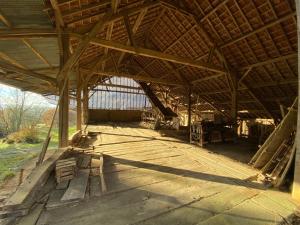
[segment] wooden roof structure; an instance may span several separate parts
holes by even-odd
[[[218,111],[225,115],[230,115],[233,99],[237,99],[239,117],[256,118],[280,118],[280,105],[290,106],[298,93],[297,48],[297,27],[295,3],[289,0],[180,0],[58,0],[21,0],[0,1],[1,10],[0,18],[0,81],[23,89],[45,94],[57,94],[57,84],[56,77],[68,73],[72,90],[76,89],[76,72],[89,81],[89,86],[95,86],[111,76],[122,76],[149,83],[152,90],[160,99],[167,93],[170,104],[187,107],[188,100],[187,93],[191,89],[195,112],[206,111]],[[59,59],[62,51],[59,37],[63,35],[69,36],[71,54],[66,64],[59,71]],[[22,9],[28,9],[24,15]]]

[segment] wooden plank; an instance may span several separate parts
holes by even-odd
[[[90,178],[90,196],[93,197],[97,197],[101,196],[101,190],[100,181],[100,177],[96,176],[94,176]]]
[[[100,154],[100,161],[99,170],[100,174],[101,188],[102,193],[107,192],[107,187],[106,182],[104,178],[103,168],[104,164],[104,159],[103,154]]]
[[[67,189],[67,188],[69,184],[69,180],[64,180],[66,181],[63,181],[58,184],[57,183],[56,189],[58,190],[62,190]]]
[[[17,225],[34,225],[38,221],[39,217],[41,214],[44,208],[45,203],[39,203],[41,204],[37,204],[33,210],[27,215],[21,218],[16,224]]]
[[[68,188],[63,196],[62,195],[61,201],[67,201],[80,200],[84,199],[87,186],[89,177],[90,170],[88,169],[83,169],[78,171],[78,175],[72,180],[71,181]]]
[[[50,174],[54,167],[57,160],[63,157],[66,152],[66,149],[59,149],[49,158],[40,165],[35,168],[32,172],[26,179],[12,196],[11,196],[3,207],[3,209],[8,210],[16,208],[21,207],[24,202],[25,204],[25,200],[29,198],[32,194],[33,195],[37,188],[41,186],[47,181]]]
[[[91,155],[89,155],[85,154],[84,156],[83,154],[83,159],[80,164],[79,166],[80,168],[84,168],[85,169],[89,167],[91,163]]]

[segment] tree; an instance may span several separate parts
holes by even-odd
[[[0,105],[0,129],[6,134],[18,131],[22,128],[36,125],[40,121],[42,113],[46,110],[44,108],[37,105],[34,100],[31,96],[32,94],[28,92],[24,92],[18,89],[14,89],[5,94],[5,98],[2,98]]]

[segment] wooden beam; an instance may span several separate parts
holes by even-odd
[[[218,6],[212,7],[214,8],[198,21],[201,23],[206,22],[204,21],[208,19],[208,17],[209,17],[213,14],[228,2],[230,0],[225,0],[223,1],[217,5]]]
[[[120,0],[111,0],[111,7],[114,14],[117,12],[117,9],[120,2]]]
[[[45,81],[46,81],[52,84],[52,85],[56,85],[56,79],[49,77],[45,75],[34,72],[33,71],[21,68],[14,65],[3,62],[0,61],[0,68],[1,68],[6,71],[9,71],[14,72],[20,74],[22,74],[39,79]]]
[[[107,21],[111,16],[111,14],[107,14],[106,16],[96,23],[92,30],[86,35],[78,46],[75,51],[64,65],[59,74],[58,77],[64,77],[64,74],[68,72],[78,61],[80,57],[83,53],[90,43],[90,42],[103,28]]]
[[[139,90],[143,90],[139,87],[135,87],[123,85],[112,84],[108,83],[100,83],[97,85],[101,86],[110,87],[119,88],[126,89]]]
[[[102,7],[104,7],[110,4],[111,2],[111,0],[107,0],[103,1],[97,2],[94,3],[85,5],[75,9],[60,13],[62,14],[62,17],[73,16],[76,14],[84,13],[84,11],[86,11],[96,9]]]
[[[59,6],[57,0],[50,0],[50,2],[54,10],[55,14],[55,15],[57,18],[60,26],[62,27],[66,26],[65,25],[63,18],[63,17],[59,8]]]
[[[241,36],[225,43],[226,44],[219,45],[220,48],[224,48],[229,46],[237,42],[249,37],[265,30],[272,27],[273,26],[281,23],[295,16],[296,14],[296,12],[292,12],[272,22],[268,23],[261,27],[248,33]]]
[[[14,59],[9,56],[3,52],[0,51],[0,58],[1,58],[6,61],[14,65],[23,69],[29,69],[25,66],[24,66],[18,62]]]
[[[143,10],[139,13],[139,15],[136,20],[134,24],[132,29],[132,33],[133,35],[136,34],[137,31],[139,27],[142,22],[142,21],[146,14],[148,9],[147,8]],[[122,52],[118,60],[118,66],[122,62],[126,53],[124,52]],[[130,39],[128,39],[126,44],[129,45],[130,43]],[[127,17],[128,19],[128,16]]]
[[[188,136],[190,136],[191,128],[192,112],[192,89],[189,85],[188,92],[188,105],[187,109],[188,119]]]
[[[294,177],[293,183],[292,194],[293,198],[299,202],[300,202],[300,101],[299,99],[300,93],[298,90],[298,102],[297,123],[297,127],[295,140],[296,148],[295,158]],[[298,50],[298,87],[300,87],[300,65],[299,61],[300,57],[300,22],[299,24],[300,18],[300,2],[297,0],[295,0],[297,13],[297,21]]]
[[[126,15],[125,14],[124,19],[125,26],[127,33],[129,42],[130,43],[126,45],[132,44],[130,45],[135,46],[135,42],[133,37],[133,33],[130,25],[129,17]]]
[[[253,67],[249,67],[246,71],[238,81],[238,87],[240,85],[245,78],[247,75],[248,77],[248,75],[252,70]]]
[[[108,26],[106,34],[106,40],[111,40],[112,34],[113,33],[114,21],[112,21]],[[119,0],[111,0],[111,6],[112,14],[116,14],[117,12],[118,6],[120,2]],[[104,50],[104,56],[107,57],[109,50],[110,49],[106,48]],[[102,64],[102,70],[105,70],[106,62],[107,61],[103,61]],[[95,70],[97,67],[96,65]]]
[[[59,145],[60,148],[69,146],[68,145],[68,139],[69,117],[69,81],[68,77],[58,77],[59,94],[61,99],[58,103],[59,105],[59,111],[58,118],[59,116],[59,121],[58,125],[59,129],[58,133]],[[64,65],[68,60],[69,54],[69,36],[64,34],[62,37],[63,51],[63,57],[59,60],[61,60],[60,65],[62,69]]]
[[[141,10],[152,8],[160,5],[160,2],[156,0],[154,1],[145,3],[141,5],[135,7],[122,10],[112,16],[110,20],[108,20],[106,25],[112,23],[112,22],[116,22],[119,20],[123,19],[124,16],[127,15],[129,16],[138,12],[143,11]],[[105,12],[100,12],[102,13],[96,12],[95,14],[82,17],[69,22],[67,25],[70,25],[81,21],[85,19],[89,19],[92,17],[98,16],[102,17],[101,16],[105,15]]]
[[[277,116],[274,116],[273,112],[271,112],[268,108],[267,109],[265,105],[253,91],[250,87],[251,86],[249,86],[242,81],[242,82],[239,83],[241,84],[247,88],[249,93],[254,100],[256,101],[265,112],[268,116],[269,118],[273,118],[275,121],[276,117]]]
[[[196,61],[188,58],[183,58],[183,57],[166,54],[158,51],[153,50],[140,47],[127,46],[114,41],[109,41],[97,38],[90,38],[90,43],[98,46],[105,47],[119,51],[132,54],[137,55],[163,60],[171,62],[185,65],[198,68],[201,69],[219,73],[226,73],[226,71],[222,68],[207,63],[199,62]],[[73,32],[73,35],[79,37],[80,39],[83,35],[75,34]]]
[[[197,83],[198,83],[209,80],[214,79],[216,79],[224,76],[224,74],[217,74],[215,75],[209,76],[202,78],[201,78],[194,80],[191,82],[193,85],[197,85]]]
[[[6,19],[6,18],[0,10],[0,20],[8,27],[12,27],[12,25],[9,20]]]
[[[82,104],[83,108],[83,122],[84,124],[88,124],[88,120],[89,120],[88,116],[88,112],[89,96],[89,92],[88,85],[85,81],[84,84],[82,88],[83,88],[83,100],[82,98],[83,106]]]
[[[25,38],[29,39],[33,38],[56,37],[56,32],[54,29],[28,28],[11,28],[9,29],[0,29],[0,40],[14,39]]]
[[[180,82],[176,82],[168,80],[164,80],[159,78],[148,77],[136,75],[134,75],[126,73],[120,73],[105,71],[99,71],[94,73],[100,76],[105,76],[114,77],[112,76],[121,77],[125,77],[136,80],[140,81],[156,83],[166,85],[171,85],[180,86],[184,85]],[[86,73],[90,73],[90,70],[85,68],[81,68],[82,71]]]
[[[22,41],[36,56],[47,65],[51,68],[52,68],[52,66],[48,60],[38,52],[38,50],[34,48],[30,42],[26,39],[22,39]]]
[[[77,86],[76,91],[76,113],[77,111],[76,118],[76,124],[77,130],[82,130],[82,103],[81,92],[82,94],[81,75],[79,69],[77,72],[77,78],[76,82]]]
[[[243,67],[241,68],[243,69],[247,69],[251,68],[258,67],[266,65],[271,64],[278,62],[280,62],[291,58],[295,58],[296,59],[298,54],[296,53],[293,53],[286,55],[270,59],[260,62],[256,63]]]

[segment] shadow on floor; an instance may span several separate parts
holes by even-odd
[[[107,156],[106,155],[106,159],[108,157],[115,162],[120,164],[133,166],[135,167],[142,168],[146,168],[152,170],[153,170],[164,173],[168,173],[180,176],[188,177],[196,179],[199,179],[212,182],[220,183],[237,186],[241,186],[255,189],[264,190],[265,190],[264,186],[260,184],[249,181],[242,180],[237,178],[218,175],[199,172],[183,169],[174,168],[169,166],[158,165],[150,163],[138,161],[130,160],[122,158]]]

